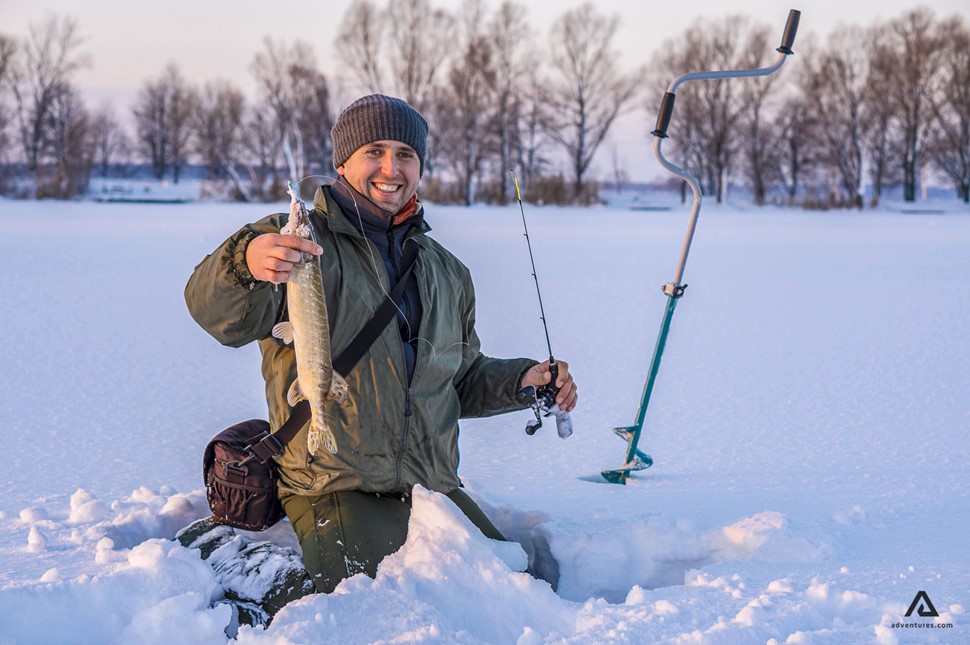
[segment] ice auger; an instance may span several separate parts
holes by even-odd
[[[631,472],[645,469],[653,465],[653,459],[637,448],[651,395],[656,379],[677,301],[682,297],[687,286],[682,280],[701,205],[701,192],[698,180],[686,170],[671,163],[664,157],[661,147],[673,114],[676,90],[684,82],[698,80],[715,80],[733,78],[767,76],[779,70],[791,53],[800,17],[800,11],[790,10],[781,45],[777,49],[780,55],[775,63],[768,67],[755,69],[690,72],[677,77],[669,86],[662,100],[655,130],[653,130],[655,156],[665,169],[684,180],[692,188],[693,202],[685,240],[673,281],[662,286],[663,293],[668,297],[653,355],[634,424],[630,426],[614,428],[616,434],[628,442],[623,464],[619,468],[601,471],[602,476],[610,483],[625,484]]]

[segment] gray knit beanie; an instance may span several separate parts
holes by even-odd
[[[420,171],[422,176],[427,147],[428,125],[425,119],[410,105],[404,100],[379,94],[372,94],[356,100],[341,112],[332,129],[334,168],[339,168],[358,148],[373,142],[383,140],[393,140],[402,142],[414,148],[421,164]]]

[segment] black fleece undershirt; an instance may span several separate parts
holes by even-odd
[[[393,215],[378,207],[348,184],[342,178],[333,184],[330,193],[352,225],[376,247],[383,263],[391,286],[397,283],[402,271],[403,245],[411,228],[422,220],[422,215],[420,211],[400,224],[392,225]],[[402,340],[409,384],[413,376],[415,366],[417,341],[423,309],[417,282],[416,273],[412,271],[405,286],[401,309],[396,316]]]

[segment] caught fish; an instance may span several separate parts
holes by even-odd
[[[325,402],[332,399],[341,405],[347,400],[348,386],[340,374],[335,372],[332,365],[328,314],[319,257],[304,252],[302,259],[294,265],[286,284],[289,321],[275,325],[271,334],[288,344],[292,343],[296,354],[297,379],[292,383],[287,395],[287,401],[292,406],[304,399],[309,401],[312,417],[306,442],[311,455],[323,444],[331,453],[337,454],[336,441],[326,419]],[[291,200],[289,221],[279,232],[312,240],[314,236],[307,209],[293,183],[288,183]]]

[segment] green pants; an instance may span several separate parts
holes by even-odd
[[[331,593],[342,580],[359,573],[364,573],[373,578],[380,562],[403,546],[406,540],[411,507],[411,496],[374,494],[355,491],[344,491],[318,496],[287,495],[282,498],[282,505],[294,528],[302,548],[304,564],[318,592]],[[446,494],[485,536],[499,540],[505,539],[484,513],[464,491],[458,489]]]

